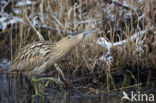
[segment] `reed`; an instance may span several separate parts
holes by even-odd
[[[110,62],[107,60],[103,61],[99,59],[101,56],[105,56],[109,50],[98,44],[97,41],[99,37],[104,37],[108,42],[113,44],[120,41],[130,39],[133,34],[140,31],[145,30],[150,27],[156,26],[156,4],[154,0],[147,1],[141,2],[136,1],[131,3],[130,0],[127,0],[129,6],[126,6],[117,2],[110,4],[104,0],[89,2],[86,0],[80,0],[77,4],[75,0],[59,0],[59,2],[55,0],[39,0],[34,5],[24,6],[18,7],[23,12],[20,14],[13,14],[17,17],[22,18],[24,23],[20,23],[13,25],[6,31],[1,31],[0,34],[1,38],[0,45],[0,57],[6,57],[11,59],[17,49],[19,49],[24,46],[33,42],[38,41],[38,37],[30,26],[26,22],[24,15],[27,15],[32,23],[36,28],[42,35],[45,40],[49,40],[55,42],[59,40],[63,37],[73,32],[87,30],[93,30],[98,29],[98,31],[91,36],[77,47],[69,53],[67,57],[58,62],[58,64],[70,82],[79,89],[88,93],[96,93],[96,89],[99,92],[104,92],[105,88],[108,91],[115,90],[119,88],[122,88],[141,83],[143,83],[145,87],[150,86],[156,79],[153,72],[156,72],[156,34],[156,30],[155,28],[147,32],[140,38],[136,40],[135,39],[127,41],[127,42],[119,46],[111,47],[109,55],[113,57],[112,61]],[[50,75],[54,75],[51,71]],[[13,7],[16,7],[14,4]]]

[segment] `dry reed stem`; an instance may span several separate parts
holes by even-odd
[[[30,26],[31,26],[37,35],[40,41],[44,41],[44,38],[42,36],[36,29],[32,24],[26,14],[25,17]]]
[[[73,81],[78,79],[79,77],[84,78],[89,78],[89,82],[87,81],[83,82],[83,80],[77,81],[80,83],[79,86],[86,87],[93,87],[100,90],[101,88],[106,89],[108,84],[109,92],[116,87],[117,89],[123,86],[133,85],[128,82],[126,82],[132,78],[126,78],[125,81],[121,78],[119,78],[121,81],[117,83],[116,82],[117,73],[112,74],[112,70],[116,70],[119,69],[123,71],[119,76],[123,76],[126,68],[126,70],[129,69],[135,77],[134,84],[140,78],[138,74],[134,74],[136,71],[140,73],[145,72],[143,73],[147,74],[147,70],[151,71],[151,75],[149,72],[147,81],[149,85],[149,83],[154,77],[153,72],[156,66],[154,68],[155,62],[155,44],[154,40],[156,40],[154,35],[155,30],[153,29],[149,30],[149,28],[155,25],[156,20],[155,19],[156,13],[154,9],[155,5],[149,2],[144,2],[141,4],[135,4],[133,5],[134,1],[128,8],[122,4],[116,3],[114,1],[114,4],[119,6],[116,6],[107,4],[103,1],[95,1],[100,5],[91,8],[87,8],[91,5],[85,0],[80,2],[77,6],[69,0],[65,1],[42,0],[42,7],[37,7],[32,9],[30,13],[27,12],[28,15],[34,17],[39,13],[44,14],[44,25],[51,26],[52,30],[47,30],[49,34],[50,34],[54,41],[56,41],[62,37],[61,32],[64,31],[68,33],[85,30],[90,30],[91,27],[92,29],[99,28],[99,30],[95,33],[95,37],[91,40],[84,44],[82,44],[74,49],[65,60],[60,61],[59,64],[60,68],[55,67],[57,71],[62,77],[64,79],[66,75]],[[113,61],[111,61],[111,65],[105,61],[98,60],[107,53],[107,47],[105,48],[96,44],[97,39],[101,37],[105,37],[104,39],[110,42],[106,42],[112,45],[110,49],[110,54],[113,58]],[[135,50],[136,47],[140,47],[144,52],[142,53],[139,51],[140,54],[138,55]],[[21,23],[18,29],[16,30],[21,29],[19,34],[13,33],[17,36],[26,29],[22,29]],[[50,39],[48,35],[41,30],[44,34],[45,39]],[[93,80],[99,81],[97,83],[93,83]],[[124,18],[127,14],[131,17]],[[19,39],[14,40],[15,37],[13,35],[13,42]],[[109,68],[109,74],[105,70]],[[143,41],[140,46],[139,41]],[[121,42],[121,45],[117,44],[117,42]],[[105,80],[108,75],[108,81]],[[38,36],[41,41],[42,37]],[[29,34],[32,32],[28,31],[27,33]],[[138,36],[134,36],[137,32]],[[29,37],[25,39],[29,41]],[[134,6],[135,9],[130,7]],[[82,81],[83,85],[80,85]],[[147,8],[142,8],[145,6]],[[30,35],[31,39],[33,37]],[[85,1],[87,6],[86,8]],[[124,84],[122,85],[123,80]],[[94,84],[99,86],[92,85]],[[95,25],[91,24],[95,23]],[[38,35],[38,33],[34,30]],[[3,42],[1,45],[3,46]],[[64,5],[61,7],[59,6]]]

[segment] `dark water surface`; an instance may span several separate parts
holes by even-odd
[[[17,74],[12,75],[8,74],[7,71],[9,69],[6,69],[0,68],[0,103],[37,103],[120,103],[121,101],[121,96],[114,95],[108,94],[100,95],[102,96],[96,95],[80,95],[75,93],[71,93],[69,87],[69,90],[63,90],[63,92],[55,88],[48,87],[45,91],[44,96],[40,96],[33,98],[33,90],[30,84],[29,85],[29,80],[26,79],[28,78],[22,77],[22,78],[16,75]]]
[[[16,73],[12,74],[8,73],[9,63],[7,62],[9,61],[4,59],[0,61],[0,103],[131,103],[130,101],[126,101],[122,102],[121,99],[123,95],[122,91],[118,91],[109,93],[101,94],[95,94],[89,95],[76,90],[70,87],[70,86],[66,88],[62,88],[59,86],[52,83],[47,87],[45,89],[43,93],[43,96],[39,96],[33,97],[34,91],[30,82],[25,76],[14,74]],[[144,90],[143,93],[147,94],[151,94],[152,93],[155,97],[156,95],[156,89],[151,87],[151,88]],[[129,96],[132,90],[133,92],[133,88],[125,91],[129,93],[128,94]],[[147,102],[143,102],[141,103],[145,103]]]
[[[123,102],[121,101],[122,93],[118,92],[112,93],[107,93],[99,95],[95,94],[94,95],[90,95],[84,94],[86,93],[80,94],[72,91],[71,92],[72,88],[64,89],[57,89],[59,88],[53,85],[52,87],[47,87],[44,91],[44,92],[43,96],[37,96],[33,98],[33,90],[28,79],[25,77],[17,76],[17,74],[10,75],[7,71],[9,69],[4,69],[0,68],[0,103],[132,103],[129,101],[125,101]],[[154,92],[154,96],[155,94],[156,92]],[[147,102],[143,102],[141,103],[145,103]],[[150,91],[149,91],[150,93],[152,92]],[[152,103],[154,103],[153,101]]]

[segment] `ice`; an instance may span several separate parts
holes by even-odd
[[[23,20],[23,19],[15,17],[14,17],[9,21],[8,20],[7,24],[13,24],[18,22],[22,22]]]
[[[108,60],[107,59],[105,56],[101,56],[99,59],[99,60],[104,61]]]
[[[22,12],[22,11],[16,8],[14,8],[13,11],[15,14],[21,14]]]
[[[7,2],[5,0],[1,0],[0,4],[1,3],[2,4],[6,4]]]
[[[114,14],[110,14],[106,16],[106,18],[113,22],[114,20],[115,22],[116,15]]]
[[[113,43],[109,42],[104,38],[102,37],[98,38],[97,43],[98,44],[104,47],[106,47],[109,51],[111,47],[114,47],[122,45],[128,42],[128,41],[137,40],[135,41],[140,42],[142,37],[143,37],[143,36],[147,31],[152,29],[154,27],[152,27],[148,28],[148,29],[137,32],[129,38],[118,42]]]
[[[126,0],[124,0],[123,3],[124,6],[129,7],[130,7]]]
[[[6,21],[0,22],[0,29],[5,30],[7,27],[7,25],[14,24],[18,22],[22,22],[24,21],[20,18],[14,17],[8,21]],[[4,19],[3,18],[3,20],[4,20]]]
[[[104,47],[105,48],[106,48],[110,51],[111,46],[112,48],[112,43],[108,42],[105,38],[101,37],[99,39],[98,37],[97,44],[98,44]]]
[[[107,63],[111,64],[113,60],[113,58],[114,57],[110,56],[110,52],[107,52],[105,55],[100,57],[99,60],[105,62],[109,62]]]
[[[0,29],[5,30],[7,28],[7,24],[5,23],[0,23]]]
[[[112,63],[111,62],[113,58],[114,57],[110,56],[110,50],[112,46],[112,43],[108,42],[105,38],[101,37],[99,39],[98,37],[97,44],[98,44],[104,47],[105,49],[106,47],[108,51],[107,52],[105,55],[100,57],[99,60],[105,62],[109,61],[108,62],[108,63]]]
[[[142,19],[145,15],[146,14],[142,14],[138,19],[138,21]]]
[[[4,16],[0,18],[0,23],[4,22],[7,18],[8,17]]]
[[[132,12],[128,11],[124,14],[124,18],[128,19],[132,16]]]
[[[64,25],[67,27],[71,27],[69,26],[74,23],[75,24],[86,24],[92,22],[96,22],[98,20],[94,19],[90,19],[86,20],[82,21],[84,20],[72,22],[70,22]],[[102,22],[97,22],[100,23]]]
[[[0,68],[8,69],[10,64],[9,65],[9,61],[6,59],[2,58],[1,60],[0,58]]]
[[[145,1],[146,0],[138,0],[138,2],[142,2],[141,3]]]
[[[33,22],[33,26],[37,27],[39,23],[39,21],[35,19]]]
[[[114,58],[111,56],[110,55],[110,51],[112,47],[114,47],[118,46],[123,45],[129,41],[135,40],[136,41],[136,45],[142,45],[143,43],[143,41],[141,40],[145,33],[149,31],[150,30],[152,30],[156,27],[151,27],[149,28],[148,28],[144,30],[137,32],[133,35],[127,39],[117,42],[113,43],[107,41],[105,38],[101,37],[97,39],[97,44],[102,45],[100,46],[104,46],[103,47],[108,49],[108,51],[105,55],[100,57],[99,60],[104,61],[104,62],[109,61],[110,64],[112,62],[110,61]],[[142,52],[143,52],[143,51],[142,47],[138,46],[137,48],[136,46],[136,51],[134,52],[139,52],[137,51]]]
[[[49,29],[51,29],[51,26],[50,26],[43,24],[41,27]]]
[[[33,5],[37,3],[35,2],[33,2],[29,0],[25,0],[27,1],[22,2],[24,1],[18,1],[16,4],[16,6],[20,6],[29,5]]]

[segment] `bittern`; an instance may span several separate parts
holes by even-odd
[[[35,77],[46,71],[49,68],[55,63],[66,55],[70,50],[76,46],[92,32],[89,31],[80,31],[82,32],[77,32],[67,36],[67,37],[62,38],[62,39],[55,43],[53,43],[49,41],[41,41],[35,42],[31,44],[27,45],[19,51],[19,52],[15,57],[12,62],[11,66],[10,67],[10,71],[16,71],[21,72],[25,75],[26,75],[30,78]]]

